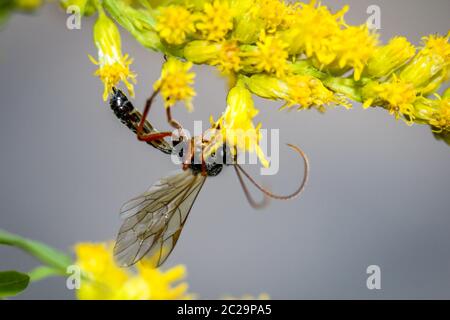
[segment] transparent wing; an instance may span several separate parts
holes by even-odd
[[[207,178],[200,175],[193,175],[189,169],[181,172],[177,172],[156,182],[148,191],[126,203],[121,210],[121,216],[124,220],[118,234],[114,250],[114,255],[118,264],[122,266],[131,266],[146,256],[150,258],[150,262],[154,267],[158,267],[165,261],[172,251],[179,237],[188,215],[196,198],[204,183]]]

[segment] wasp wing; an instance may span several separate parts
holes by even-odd
[[[149,262],[155,267],[159,267],[167,258],[172,251],[178,239],[194,202],[207,177],[192,174],[190,170],[175,173],[156,182],[148,191],[126,203],[121,210],[121,216],[124,220],[118,234],[114,250],[114,255],[119,265],[124,266],[131,266],[140,260],[145,256],[150,257]]]

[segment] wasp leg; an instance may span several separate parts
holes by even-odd
[[[161,140],[172,135],[172,132],[159,132],[157,133],[153,133],[145,135],[138,135],[138,139],[139,141],[150,142],[156,140]]]
[[[161,139],[170,135],[172,134],[167,134],[167,132],[159,133],[154,133],[146,134],[143,132],[145,123],[146,120],[154,99],[157,95],[159,91],[157,90],[152,93],[152,94],[147,100],[144,109],[143,113],[136,132],[138,140],[143,141],[149,142],[150,141]]]
[[[160,140],[172,135],[172,133],[170,132],[157,132],[146,134],[143,132],[146,119],[150,110],[152,105],[155,98],[159,92],[158,90],[157,90],[152,93],[152,95],[147,99],[142,116],[137,129],[137,136],[138,140],[142,141],[149,142],[156,140]]]
[[[167,120],[168,122],[173,128],[181,131],[183,129],[180,123],[172,117],[171,110],[171,109],[169,106],[166,110]]]
[[[202,160],[201,167],[201,175],[203,176],[207,176],[207,172],[206,163],[204,158],[203,145],[204,141],[203,134],[201,136],[201,162]]]
[[[194,139],[191,139],[188,144],[188,149],[186,153],[186,155],[184,155],[182,170],[187,170],[189,167],[195,154],[195,146],[193,145],[194,143]]]

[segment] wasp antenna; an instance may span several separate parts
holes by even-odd
[[[237,168],[238,165],[235,165],[234,168],[236,172],[238,178],[247,200],[249,202],[250,206],[254,208],[255,209],[260,209],[268,205],[269,199],[264,193],[264,199],[260,202],[256,202],[251,195],[241,175],[241,174]]]
[[[275,194],[266,189],[255,181],[242,167],[235,163],[235,168],[236,172],[240,171],[246,176],[249,181],[265,195],[270,198],[281,200],[289,200],[294,198],[300,195],[304,189],[306,185],[308,180],[309,170],[309,161],[306,155],[303,150],[296,146],[291,144],[286,144],[295,151],[302,157],[304,164],[304,171],[303,178],[300,185],[297,190],[293,193],[289,195],[283,196]],[[246,193],[247,199],[248,197]],[[239,173],[238,176],[239,178]]]

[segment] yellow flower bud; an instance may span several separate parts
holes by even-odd
[[[126,86],[131,95],[134,95],[134,89],[133,84],[135,81],[135,74],[129,70],[129,66],[132,62],[132,59],[128,59],[128,55],[122,55],[120,34],[118,29],[114,22],[102,11],[100,11],[99,16],[94,26],[94,42],[98,50],[98,62],[90,56],[91,61],[99,67],[95,74],[100,77],[104,85],[103,99],[106,100],[108,95],[112,90],[121,80]]]
[[[434,80],[435,77],[442,76],[441,72],[444,72],[445,76],[447,75],[448,69],[450,62],[450,44],[448,43],[449,35],[445,37],[437,36],[432,36],[424,38],[425,42],[425,46],[405,67],[400,73],[399,76],[401,79],[411,83],[421,92],[423,89],[428,90],[427,85]]]
[[[394,71],[405,64],[409,59],[413,57],[415,53],[415,49],[413,45],[407,41],[406,37],[394,37],[389,43],[376,49],[373,56],[369,61],[365,73],[369,76],[379,78],[389,76]]]
[[[430,125],[436,129],[434,130],[438,132],[445,131],[450,131],[450,97],[444,97],[446,96],[440,97],[438,95],[436,100],[434,100],[435,106],[435,110],[430,121]]]
[[[264,29],[265,25],[264,21],[255,15],[255,8],[256,4],[255,0],[231,0],[231,6],[234,10],[235,14],[235,27],[232,34],[232,38],[244,44],[249,44],[254,43],[258,40],[261,30]]]
[[[275,77],[263,74],[258,74],[244,79],[247,86],[251,92],[263,98],[268,99],[277,100],[279,99],[284,100],[287,98],[288,86],[285,82]]]
[[[415,112],[414,105],[417,95],[417,91],[415,89],[413,84],[398,78],[395,76],[387,82],[381,83],[374,81],[369,82],[362,90],[362,94],[364,101],[363,107],[367,108],[370,106],[379,105],[387,108],[391,114],[395,116],[398,119],[401,115],[405,116],[408,124],[411,124],[415,117],[414,110]]]
[[[211,141],[214,146],[210,150],[216,150],[218,146],[225,142],[233,153],[235,148],[244,152],[255,152],[264,167],[268,167],[269,164],[259,145],[261,136],[260,131],[260,123],[255,127],[253,123],[253,118],[260,112],[255,108],[253,100],[250,92],[242,81],[238,81],[235,87],[230,90],[227,97],[227,108],[214,127],[221,127]]]
[[[221,49],[221,43],[212,42],[204,40],[196,40],[188,43],[184,48],[184,57],[188,60],[194,63],[199,64],[207,63],[217,58],[218,55]]]
[[[429,99],[425,97],[418,97],[414,103],[414,107],[415,121],[417,123],[425,124],[429,124],[431,120],[432,120],[437,108],[436,109],[436,104],[434,100]]]
[[[320,112],[325,111],[324,106],[330,104],[338,104],[348,108],[352,107],[341,96],[335,95],[332,91],[328,90],[320,80],[310,75],[296,75],[286,76],[283,80],[266,75],[255,75],[249,78],[245,78],[245,82],[251,92],[263,98],[275,100],[284,100],[287,107],[291,107],[297,105],[299,109],[306,109],[315,106]]]

